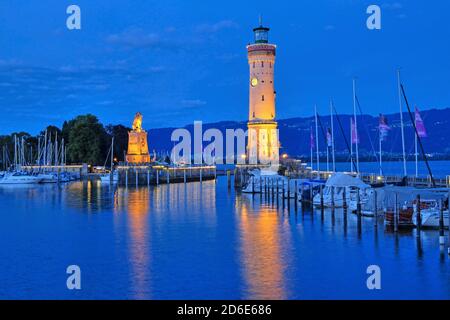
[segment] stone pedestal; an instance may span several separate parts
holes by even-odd
[[[130,163],[150,163],[150,156],[148,151],[147,136],[147,132],[143,131],[139,131],[141,132],[131,131],[129,132],[128,151],[126,157],[126,161]]]

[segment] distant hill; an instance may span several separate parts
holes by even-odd
[[[278,119],[281,147],[281,152],[286,153],[292,156],[308,157],[310,153],[310,128],[314,128],[314,117]],[[426,153],[437,155],[450,155],[450,108],[439,110],[435,109],[420,111],[429,137],[423,139],[423,143]],[[364,115],[358,115],[358,129],[360,140],[359,150],[362,157],[368,157],[373,153],[373,149],[378,153],[378,116]],[[385,114],[391,128],[387,140],[383,142],[382,149],[393,156],[400,154],[402,150],[401,142],[400,118],[399,113]],[[350,130],[350,121],[351,115],[338,115],[342,126],[342,131],[336,116],[334,122],[335,144],[337,155],[347,156],[348,153],[343,134],[349,142]],[[149,129],[149,148],[159,150],[171,150],[173,143],[170,139],[172,131],[176,128]],[[403,113],[405,128],[405,142],[408,155],[413,157],[414,151],[414,133],[409,114]],[[245,130],[247,125],[246,121],[225,121],[215,123],[203,124],[203,132],[209,128],[216,128],[224,133],[226,129],[233,129],[240,128]],[[319,117],[325,132],[330,125],[330,115]],[[319,150],[325,151],[325,139],[319,126]],[[193,134],[193,123],[184,127]]]

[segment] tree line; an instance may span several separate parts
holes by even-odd
[[[54,126],[48,126],[35,136],[25,132],[16,132],[9,135],[0,135],[0,145],[2,149],[0,154],[2,166],[9,160],[13,159],[14,155],[14,141],[15,137],[24,143],[24,157],[28,163],[32,164],[36,163],[38,152],[38,146],[39,140],[43,141],[46,132],[53,142],[57,138],[59,145],[63,140],[66,147],[66,157],[67,163],[87,163],[93,165],[104,165],[111,143],[112,136],[114,139],[114,158],[122,160],[127,149],[128,139],[128,132],[132,129],[122,125],[108,125],[104,126],[97,117],[91,114],[85,115],[80,115],[71,120],[64,122],[61,128]]]

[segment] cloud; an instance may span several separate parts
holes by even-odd
[[[393,10],[398,10],[403,8],[403,5],[399,2],[392,2],[390,3],[384,3],[380,6],[384,9]]]
[[[196,32],[203,33],[216,33],[222,30],[227,29],[236,29],[240,26],[237,23],[231,20],[223,20],[213,24],[202,24],[198,25],[195,29]]]
[[[191,100],[182,100],[181,103],[183,106],[191,108],[195,108],[206,105],[207,103],[208,102],[198,99],[195,99]]]
[[[146,32],[139,28],[131,28],[119,33],[110,35],[106,37],[105,41],[110,44],[114,45],[128,49],[140,48],[163,49],[172,49],[176,48],[180,46],[180,44],[170,37],[166,38],[163,33],[150,32]]]

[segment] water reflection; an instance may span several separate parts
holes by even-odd
[[[236,213],[238,221],[240,248],[240,258],[243,277],[245,282],[244,299],[285,299],[287,295],[286,291],[285,274],[284,266],[287,261],[283,261],[282,250],[282,245],[280,237],[280,227],[282,222],[277,215],[277,210],[265,205],[260,205],[255,213],[253,205],[254,199],[249,195],[236,196]],[[284,245],[289,245],[289,239],[286,231],[284,234]]]
[[[150,229],[148,216],[150,213],[150,201],[151,189],[147,188],[118,188],[116,192],[117,196],[117,202],[118,210],[127,212],[128,230],[130,238],[128,243],[131,268],[131,279],[134,296],[137,299],[146,299],[150,298],[151,287],[150,278],[151,280],[150,259]]]

